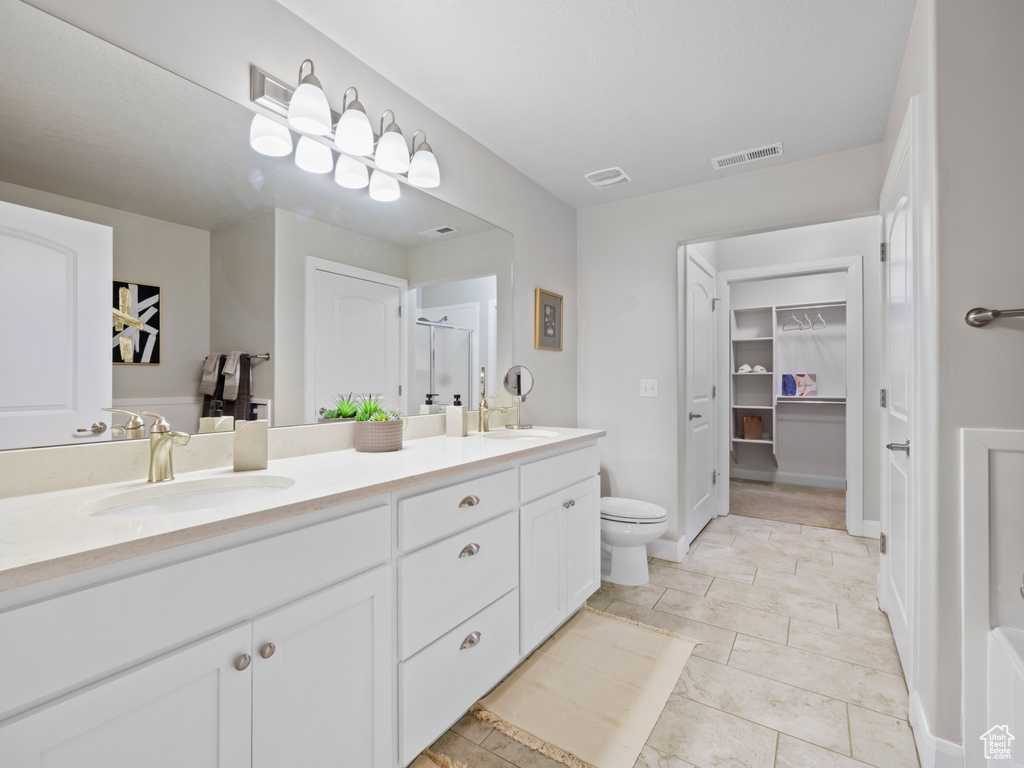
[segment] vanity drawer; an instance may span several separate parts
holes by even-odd
[[[452,485],[422,494],[398,499],[398,524],[399,548],[403,551],[408,551],[494,517],[517,506],[517,470],[512,468],[504,471]]]
[[[400,658],[407,658],[439,636],[478,611],[518,584],[519,578],[518,514],[508,513],[400,558],[398,574]]]
[[[522,466],[520,470],[521,495],[522,504],[599,474],[600,468],[600,453],[597,445],[591,445],[581,449],[548,458],[544,458]]]
[[[390,559],[391,523],[389,506],[377,506],[344,517],[31,604],[0,614],[0,718],[200,638],[220,629],[246,620]]]
[[[404,766],[441,734],[477,700],[506,675],[518,661],[518,590],[513,590],[430,645],[414,657],[399,664],[399,698],[400,763]],[[473,633],[479,633],[478,641],[470,647],[462,648]]]

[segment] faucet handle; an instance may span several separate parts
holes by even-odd
[[[110,407],[101,409],[105,411],[115,413],[122,413],[130,417],[124,424],[119,426],[123,429],[132,430],[134,429],[145,428],[145,423],[140,414],[130,411],[122,409]]]
[[[150,412],[143,411],[138,414],[155,419],[154,423],[150,429],[150,434],[158,434],[170,432],[171,430],[169,422],[162,416],[158,414]]]

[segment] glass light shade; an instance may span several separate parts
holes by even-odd
[[[409,151],[402,133],[393,122],[385,131],[378,142],[374,161],[380,169],[393,173],[405,173],[409,168]]]
[[[342,187],[352,189],[364,189],[369,183],[369,176],[367,166],[354,158],[341,154],[338,160],[335,172],[335,182]]]
[[[250,144],[253,149],[263,155],[274,157],[282,157],[291,153],[293,146],[291,133],[286,127],[260,114],[256,114],[253,119],[250,130]]]
[[[327,135],[331,130],[331,111],[326,97],[316,78],[311,75],[307,75],[292,95],[288,108],[288,122],[292,127],[301,132],[313,135]]]
[[[369,188],[369,195],[373,200],[381,202],[390,202],[399,199],[401,193],[397,179],[378,170],[374,170],[370,177]]]
[[[439,186],[440,182],[439,168],[435,157],[429,146],[424,143],[414,154],[410,163],[408,174],[409,183],[420,188],[434,188]]]
[[[339,150],[352,155],[363,156],[370,156],[373,152],[373,131],[367,116],[358,102],[354,102],[341,115],[336,130],[335,143]]]
[[[334,168],[333,153],[329,147],[307,136],[301,136],[296,147],[295,162],[298,167],[310,173],[322,174],[331,172]]]

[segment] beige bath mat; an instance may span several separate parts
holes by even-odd
[[[585,607],[494,690],[474,707],[473,714],[519,742],[573,768],[633,768],[676,683],[689,656],[697,642],[672,633]]]
[[[451,759],[445,755],[437,754],[433,753],[429,750],[424,750],[408,768],[469,768],[462,763]]]

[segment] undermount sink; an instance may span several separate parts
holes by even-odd
[[[82,506],[81,511],[88,515],[110,517],[143,517],[196,511],[256,500],[287,489],[294,485],[294,480],[285,477],[269,476],[231,476],[153,485],[102,498]]]
[[[482,437],[493,439],[535,439],[540,440],[559,436],[557,432],[532,428],[516,430],[504,429],[482,433]]]

